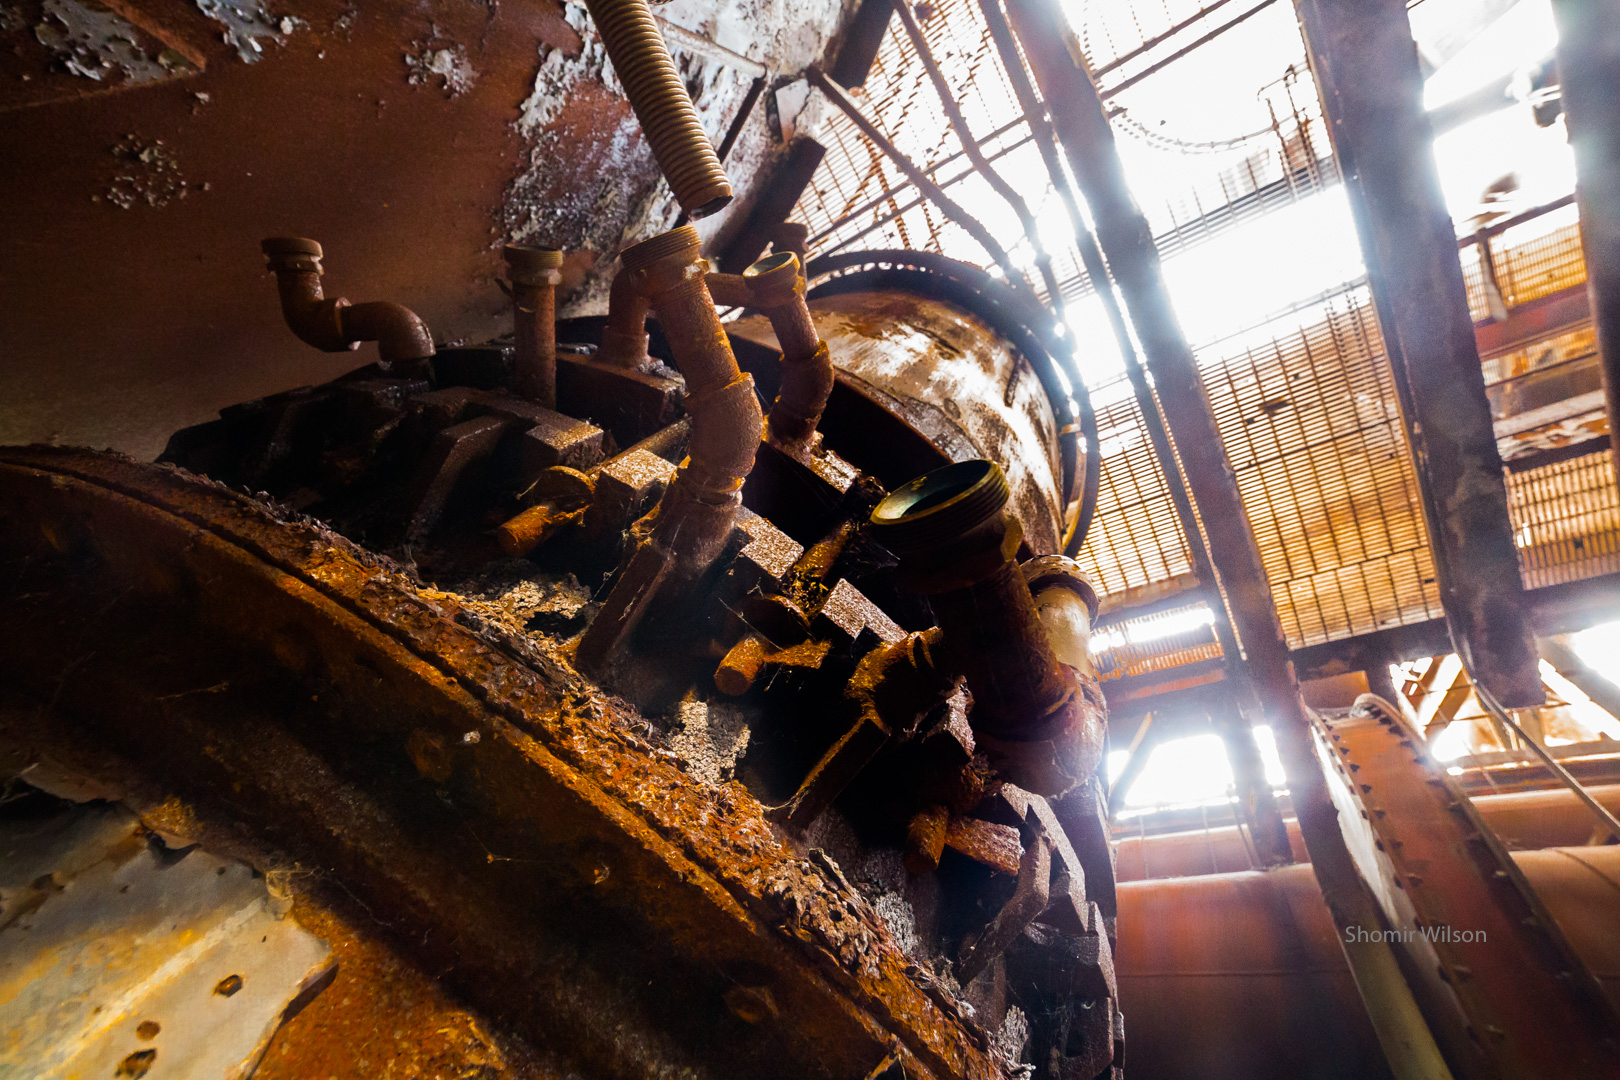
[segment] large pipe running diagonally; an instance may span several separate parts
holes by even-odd
[[[581,639],[576,659],[583,670],[604,669],[653,605],[692,584],[720,554],[741,501],[741,489],[753,464],[765,424],[751,377],[740,371],[705,281],[707,262],[701,258],[699,234],[689,225],[626,248],[621,273],[650,302],[686,385],[685,407],[691,418],[688,456],[651,517],[650,526],[602,608]]]
[[[694,220],[716,212],[732,201],[733,193],[717,155],[699,121],[688,90],[664,42],[646,0],[585,0],[585,4],[601,35],[608,56],[646,136],[654,157],[684,211]]]
[[[1208,536],[1211,558],[1225,590],[1263,714],[1270,719],[1289,782],[1291,799],[1328,906],[1339,928],[1380,925],[1377,904],[1359,875],[1342,834],[1258,549],[1197,365],[1170,303],[1149,224],[1132,199],[1110,125],[1073,33],[1055,0],[1006,0],[1009,17],[1045,99],[1079,187],[1091,208],[1099,243],[1131,315]],[[1388,944],[1344,945],[1370,1016],[1398,1078],[1449,1075]]]
[[[366,341],[377,341],[382,369],[390,371],[395,365],[431,359],[435,351],[429,328],[409,309],[396,303],[380,301],[353,304],[345,298],[324,298],[321,282],[323,250],[320,244],[310,239],[279,237],[265,239],[261,246],[270,270],[275,273],[285,321],[297,336],[306,343],[327,352],[351,351]]]
[[[1044,104],[1029,81],[1020,52],[998,0],[981,0],[980,6],[1021,109],[1028,118],[1049,176],[1067,210],[1083,265],[1105,310],[1189,553],[1189,558],[1214,618],[1213,627],[1221,649],[1226,677],[1244,698],[1247,677],[1207,549],[1152,390],[1141,364],[1100,250],[1080,208],[1059,157],[1057,141]],[[1280,809],[1264,773],[1250,723],[1235,703],[1229,702],[1216,725],[1234,767],[1241,809],[1262,866],[1284,865],[1293,859]]]

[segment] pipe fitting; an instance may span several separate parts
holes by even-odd
[[[607,55],[640,123],[657,162],[681,206],[693,220],[705,217],[725,207],[734,197],[718,157],[700,123],[687,88],[662,39],[646,0],[586,0],[586,6],[602,37]]]
[[[1063,555],[1049,555],[1030,560],[1020,567],[1022,576],[1034,599],[1036,612],[1047,632],[1055,652],[1062,662],[1087,675],[1096,675],[1090,659],[1089,634],[1100,608],[1098,597],[1076,561]]]
[[[586,669],[608,665],[652,605],[684,593],[721,554],[741,502],[741,489],[753,465],[764,424],[751,376],[741,373],[709,293],[697,230],[685,226],[629,247],[622,254],[621,276],[648,298],[686,385],[685,407],[690,417],[689,453],[653,514],[651,527],[580,643],[575,660]]]
[[[949,661],[964,675],[975,702],[971,720],[976,740],[1002,776],[1021,787],[1042,795],[1059,795],[1091,775],[1101,760],[1105,711],[1097,681],[1063,662],[1037,612],[1036,603],[1014,559],[1023,534],[1018,522],[1005,510],[1010,492],[1001,469],[989,460],[961,462],[932,472],[897,489],[877,506],[870,518],[873,537],[900,557],[900,583],[930,598]]]
[[[646,331],[646,321],[650,311],[650,303],[641,289],[641,280],[624,269],[621,262],[621,268],[614,278],[610,288],[608,314],[596,355],[602,361],[626,368],[640,368],[648,362],[649,337]]]
[[[749,307],[755,305],[755,300],[748,283],[742,275],[712,272],[706,275],[706,282],[713,300],[717,308]]]
[[[345,298],[324,298],[321,282],[323,250],[320,244],[307,238],[267,238],[260,244],[269,268],[276,276],[284,317],[296,336],[312,346],[330,352],[351,351],[367,340],[379,343],[379,358],[385,371],[398,363],[430,359],[435,351],[430,331],[416,314],[402,305],[382,301],[352,304]]]
[[[548,408],[556,407],[555,289],[561,280],[562,252],[508,244],[502,253],[508,265],[513,303],[516,346],[514,388],[520,396]]]
[[[799,257],[790,251],[781,251],[753,263],[742,275],[756,304],[769,318],[783,355],[781,386],[768,418],[767,433],[773,444],[786,449],[806,449],[812,441],[834,384],[834,372],[828,348],[817,332],[805,299],[805,282]]]
[[[629,247],[622,255],[624,273],[630,274],[648,298],[686,385],[685,407],[692,420],[687,457],[659,508],[660,519],[654,537],[668,537],[676,554],[694,557],[706,565],[726,539],[744,482],[753,465],[763,427],[763,417],[754,393],[752,377],[740,371],[706,285],[707,262],[701,258],[699,234],[689,225]],[[696,530],[683,518],[702,505],[724,510],[721,515],[698,514],[711,519]]]

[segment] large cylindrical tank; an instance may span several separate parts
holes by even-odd
[[[1120,835],[1116,843],[1117,879],[1123,881],[1170,878],[1241,871],[1254,867],[1245,840],[1234,825],[1208,829],[1143,836]],[[1471,800],[1506,846],[1515,850],[1584,845],[1590,837],[1595,822],[1591,814],[1568,789],[1555,789],[1481,796]],[[1604,785],[1588,789],[1611,812],[1620,813],[1620,785]],[[1285,822],[1296,861],[1309,861],[1295,820]]]
[[[828,447],[892,487],[945,463],[982,458],[1001,463],[1012,492],[1011,503],[1034,555],[1061,551],[1066,503],[1058,426],[1051,400],[1029,358],[979,316],[949,302],[898,290],[844,292],[812,298],[810,308],[837,370],[837,386],[820,427]],[[775,349],[775,338],[764,316],[751,316],[726,324],[732,335]],[[750,366],[763,393],[775,394],[774,363]]]
[[[1132,1080],[1371,1080],[1390,1076],[1310,866],[1299,864],[1279,869],[1122,883],[1118,889],[1118,942],[1115,958],[1122,1008],[1130,1032],[1129,1071]],[[1620,1002],[1620,845],[1514,852],[1514,859],[1575,950],[1612,998]]]

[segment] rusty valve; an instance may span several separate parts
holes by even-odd
[[[978,460],[946,466],[906,484],[884,499],[870,515],[873,536],[900,557],[901,583],[928,597],[943,634],[946,658],[965,677],[975,703],[970,719],[977,743],[1005,779],[1035,793],[1056,797],[1087,778],[1097,767],[1103,748],[1105,711],[1096,680],[1061,661],[1014,557],[1022,538],[1021,526],[1005,509],[1010,494],[1005,477],[994,462]]]

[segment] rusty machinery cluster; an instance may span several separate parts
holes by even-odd
[[[326,297],[318,242],[277,237],[262,244],[291,330],[327,352],[378,342],[379,359],[331,382],[228,407],[217,420],[175,433],[161,461],[199,477],[51,453],[7,461],[8,479],[53,527],[0,537],[36,569],[64,556],[81,515],[53,501],[84,485],[117,516],[128,502],[275,568],[287,597],[312,589],[366,621],[333,654],[378,631],[432,667],[425,700],[448,678],[508,721],[519,773],[464,772],[478,726],[459,739],[418,726],[400,738],[411,776],[358,767],[371,797],[428,817],[412,784],[426,778],[447,807],[459,781],[480,825],[540,853],[561,839],[527,831],[530,768],[535,738],[597,786],[562,799],[603,836],[563,859],[599,885],[615,863],[665,859],[624,814],[640,814],[691,860],[730,893],[624,900],[635,934],[674,926],[649,953],[723,972],[728,1013],[805,1057],[806,1074],[845,1075],[848,1057],[873,1074],[992,1076],[1026,1070],[1077,1080],[1119,1075],[1125,1051],[1111,956],[1116,906],[1100,768],[1106,709],[1086,651],[1097,598],[1061,549],[1077,471],[1067,400],[1050,377],[1051,361],[995,300],[978,305],[971,268],[929,264],[845,277],[807,301],[802,228],[781,228],[776,250],[738,276],[709,272],[695,229],[682,226],[624,249],[606,318],[555,319],[562,252],[507,247],[511,342],[436,348],[424,323],[403,306]],[[588,5],[672,189],[693,217],[723,207],[731,193],[642,0],[601,0]],[[380,908],[459,945],[456,963],[489,968],[461,984],[524,989],[501,950],[477,945],[494,922],[522,927],[533,914],[506,893],[460,913],[376,891],[402,871],[357,820],[332,856]],[[659,763],[693,706],[741,716],[748,747],[723,794]],[[517,579],[593,598],[491,630],[488,600]],[[355,673],[280,638],[265,654],[335,702]],[[234,765],[300,816],[319,804],[312,773],[271,781],[279,765],[245,754]],[[649,1033],[581,1025],[582,1056],[624,1073]],[[241,569],[201,572],[190,565],[130,586],[160,594],[215,589]],[[661,794],[725,808],[664,822],[646,783],[618,788],[651,768]],[[568,723],[580,712],[619,724],[594,757]],[[764,1052],[709,1058],[727,1076],[781,1063]],[[809,974],[769,976],[786,943],[812,951]],[[287,718],[286,729],[311,746],[347,735]],[[273,633],[234,607],[224,636]],[[707,860],[708,849],[741,843],[757,817],[761,831],[746,852]],[[409,698],[366,731],[415,723]],[[107,574],[125,558],[102,537],[94,565]],[[583,991],[568,989],[545,1022],[565,1021]],[[736,903],[761,923],[722,935]],[[549,931],[590,936],[595,912]],[[659,1060],[706,1055],[679,1037]],[[234,736],[214,735],[208,753],[224,763]],[[716,305],[758,313],[723,324]],[[702,1028],[700,1009],[670,1030]],[[315,616],[316,596],[287,625]],[[216,484],[257,495],[225,499]]]
[[[295,390],[226,409],[218,420],[175,434],[163,460],[290,505],[442,582],[527,572],[552,582],[572,575],[600,600],[567,618],[534,619],[533,632],[566,642],[574,668],[653,715],[677,716],[683,700],[733,701],[750,728],[750,751],[738,774],[786,836],[811,846],[834,804],[865,852],[897,851],[908,874],[931,879],[934,910],[913,914],[940,977],[990,1012],[981,1022],[996,1031],[1015,1003],[1029,1019],[1036,1059],[1066,1077],[1104,1076],[1121,1063],[1123,1043],[1109,954],[1113,928],[1112,865],[1099,779],[1106,709],[1086,651],[1097,600],[1071,560],[1050,552],[1055,522],[1031,545],[1002,467],[975,456],[888,486],[930,440],[892,409],[860,416],[862,435],[839,454],[817,428],[837,385],[832,350],[816,331],[798,251],[777,250],[737,276],[708,272],[695,230],[683,226],[625,249],[606,318],[554,321],[560,252],[507,247],[514,330],[510,343],[426,350],[423,324],[404,308],[323,297],[320,245],[300,238],[264,241],[290,327],[305,341],[333,352],[378,340],[379,360],[323,386]],[[902,313],[922,304],[978,340],[978,350],[921,339],[971,368],[990,355],[1016,373],[1022,358],[970,315],[919,297],[900,298]],[[833,324],[896,297],[858,289],[817,302]],[[729,333],[715,305],[759,310],[771,334]],[[890,396],[846,375],[848,402],[892,404]],[[920,363],[900,336],[898,367]],[[754,374],[776,387],[764,410]],[[1049,467],[1057,447],[1032,445]],[[883,342],[862,322],[861,343]]]

